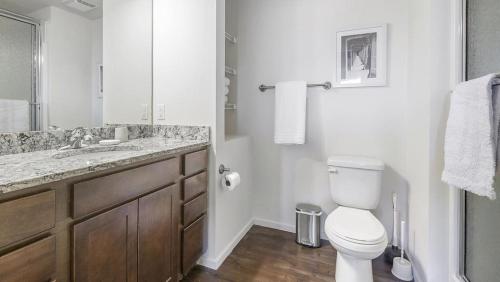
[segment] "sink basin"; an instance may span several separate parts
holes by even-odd
[[[86,157],[97,157],[112,156],[118,153],[130,151],[140,151],[144,149],[141,146],[127,145],[124,146],[119,146],[97,147],[90,147],[59,152],[53,155],[52,154],[52,158],[57,159],[63,159],[77,156]]]

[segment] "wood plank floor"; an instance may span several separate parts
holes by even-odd
[[[253,226],[217,271],[199,266],[195,267],[183,281],[195,282],[228,281],[242,282],[251,281],[265,282],[270,281],[334,281],[335,272],[336,252],[329,242],[324,241],[321,248],[311,249],[295,244],[295,234],[257,226]],[[386,282],[401,281],[390,274],[390,266],[385,264],[382,257],[378,257],[373,264],[375,282]]]

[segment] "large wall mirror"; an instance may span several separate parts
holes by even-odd
[[[32,130],[68,129],[78,127],[98,127],[107,124],[143,124],[152,122],[151,104],[152,98],[152,0],[0,0],[0,132],[18,132]]]

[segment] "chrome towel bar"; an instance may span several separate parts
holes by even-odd
[[[326,90],[328,90],[332,88],[332,86],[331,82],[326,82],[322,84],[307,84],[307,87],[322,87]],[[261,92],[265,92],[267,90],[271,89],[275,89],[275,86],[271,86],[261,85],[260,84],[259,89]]]

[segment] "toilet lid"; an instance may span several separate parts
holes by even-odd
[[[361,244],[376,244],[385,240],[386,232],[384,227],[370,211],[345,207],[339,207],[329,215],[325,223],[325,233],[332,233],[341,238],[348,241]]]

